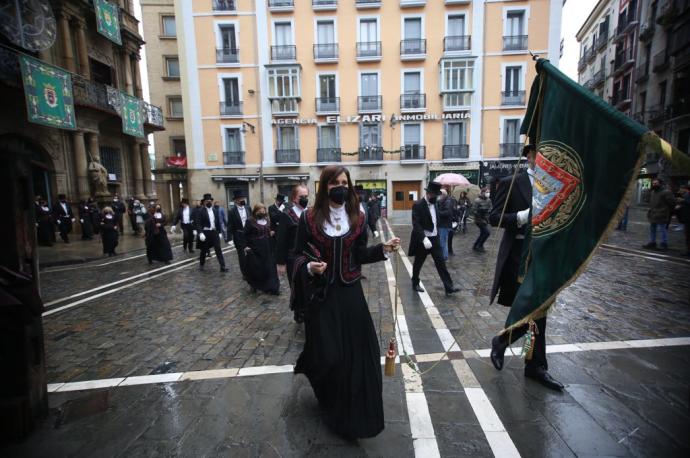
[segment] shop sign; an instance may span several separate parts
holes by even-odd
[[[482,161],[480,165],[481,185],[484,186],[490,183],[494,179],[500,178],[514,174],[519,161],[516,159],[513,160],[506,160]],[[523,170],[527,169],[528,164],[527,160],[521,160],[519,163],[519,169]]]
[[[435,113],[401,114],[393,114],[390,118],[392,122],[401,122],[418,121],[416,122],[455,120],[470,119],[470,111],[463,112],[445,113],[439,114]],[[325,117],[325,122],[329,124],[375,123],[378,122],[384,122],[388,119],[386,115],[378,114],[372,114],[370,115],[354,115],[350,116],[330,115]],[[315,118],[276,118],[271,120],[273,125],[317,125],[319,121]]]

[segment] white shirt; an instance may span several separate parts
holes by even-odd
[[[297,216],[299,218],[304,210],[299,204],[294,204],[292,208],[293,208],[293,210]]]
[[[190,211],[189,207],[184,207],[182,213],[182,223],[185,224],[190,224],[190,219],[189,214],[190,216]]]
[[[69,215],[68,214],[67,204],[62,202],[60,202],[61,207],[64,209],[65,215]]]
[[[257,224],[262,225],[260,226],[265,226],[267,224],[267,220],[265,219],[258,219],[260,220],[256,220]]]
[[[330,207],[330,218],[331,222],[329,224],[328,220],[324,221],[324,231],[328,236],[334,237],[342,235],[348,232],[349,228],[349,219],[346,210],[345,205],[338,208]]]
[[[242,226],[244,227],[246,223],[247,217],[246,207],[244,206],[237,206],[240,217],[242,222]]]
[[[209,218],[210,225],[206,228],[203,229],[205,230],[211,230],[215,228],[215,218],[212,206],[211,208],[206,208]]]
[[[436,208],[435,204],[433,204],[429,203],[426,197],[424,199],[428,206],[431,216],[433,224],[433,229],[434,230],[430,231],[425,230],[424,233],[426,237],[433,237],[438,235],[437,226],[437,221]]]

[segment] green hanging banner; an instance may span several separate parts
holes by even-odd
[[[122,44],[120,32],[119,15],[119,7],[104,0],[93,0],[96,15],[98,32],[106,37],[110,40],[119,45]]]
[[[30,57],[21,55],[19,59],[21,70],[28,116],[28,121],[48,126],[72,130],[76,129],[76,122],[73,101],[72,83],[71,76],[68,72]]]
[[[121,92],[122,102],[121,115],[123,132],[129,135],[139,137],[145,137],[143,124],[142,107],[142,101],[137,98]]]

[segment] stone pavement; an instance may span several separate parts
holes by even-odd
[[[491,337],[501,329],[507,309],[488,305],[487,289],[493,274],[495,231],[487,243],[489,253],[479,255],[469,249],[478,231],[470,225],[468,235],[457,235],[449,269],[462,293],[446,299],[430,258],[421,275],[432,302],[460,349],[421,377],[416,391],[412,376],[403,377],[401,364],[394,378],[383,377],[386,430],[376,438],[347,443],[329,432],[322,423],[316,402],[306,379],[270,368],[294,364],[304,342],[302,327],[292,321],[285,284],[279,297],[251,293],[239,276],[235,251],[225,246],[229,274],[221,274],[213,258],[200,273],[195,258],[176,251],[172,266],[148,265],[144,257],[125,257],[43,272],[41,280],[49,310],[66,309],[45,316],[44,321],[49,383],[63,383],[162,374],[186,373],[201,379],[128,386],[106,383],[104,388],[50,393],[51,416],[28,442],[0,451],[1,456],[412,456],[421,439],[430,434],[441,456],[491,456],[498,453],[492,437],[502,427],[521,456],[684,456],[690,447],[685,428],[690,419],[688,407],[689,346],[659,346],[669,341],[649,341],[650,348],[633,348],[627,343],[593,345],[599,350],[575,351],[571,348],[549,355],[551,373],[567,385],[564,394],[553,393],[523,378],[519,359],[509,357],[504,371],[495,371],[485,356]],[[644,238],[643,224],[631,224],[629,233],[613,233],[608,243],[614,247],[598,251],[585,273],[559,296],[557,307],[549,318],[547,344],[559,344],[690,337],[690,264],[676,256],[664,257],[638,249]],[[410,277],[401,261],[397,268],[399,291],[409,338],[421,370],[428,369],[446,347],[422,297],[410,290]],[[393,331],[393,314],[384,262],[365,266],[363,285],[375,326],[380,334],[382,352]],[[257,368],[258,375],[223,376],[212,380],[210,369]],[[486,406],[476,406],[477,389],[486,395],[501,427],[487,420]],[[430,423],[420,432],[421,414],[412,398],[422,394]],[[406,245],[410,225],[391,227]],[[459,364],[477,381],[477,387],[458,377]],[[677,233],[672,234],[672,249],[678,249]]]

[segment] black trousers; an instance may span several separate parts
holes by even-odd
[[[60,218],[60,224],[58,224],[58,228],[59,234],[64,243],[69,243],[69,238],[68,234],[72,231],[72,224],[69,218]]]
[[[414,253],[415,258],[413,266],[412,285],[419,285],[419,274],[423,264],[428,254],[430,253],[432,257],[439,275],[444,285],[445,290],[448,291],[453,288],[453,282],[445,264],[439,238],[438,236],[428,237],[432,244],[431,250],[426,250],[421,242]]]
[[[525,362],[525,370],[528,371],[542,367],[546,370],[548,370],[548,365],[546,357],[545,331],[546,325],[546,317],[544,317],[539,319],[535,320],[538,332],[535,337],[535,341],[532,359]],[[503,343],[511,344],[525,335],[528,329],[528,325],[527,325],[514,329],[511,334],[507,333],[500,336]]]
[[[205,264],[206,258],[212,247],[215,252],[218,261],[221,268],[225,268],[225,263],[223,254],[221,248],[220,237],[217,231],[213,230],[203,230],[206,240],[200,243],[200,255],[199,259],[202,266]]]
[[[372,234],[372,236],[377,229],[376,226],[377,220],[372,219],[368,219],[368,221],[367,222]]]
[[[448,247],[448,251],[449,255],[454,254],[453,249],[453,241],[454,231],[455,230],[451,229],[448,234],[448,241],[447,243]]]
[[[193,224],[186,224],[182,223],[180,224],[183,234],[183,250],[188,250],[192,253],[194,250],[194,245]]]

